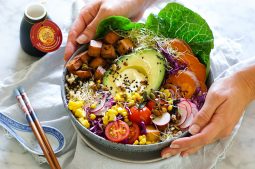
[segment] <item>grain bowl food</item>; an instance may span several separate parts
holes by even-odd
[[[117,145],[120,147],[124,145],[130,148],[137,149],[138,145],[146,146],[151,145],[156,145],[152,150],[160,149],[169,144],[169,140],[182,136],[191,124],[193,119],[204,103],[207,91],[206,80],[208,72],[210,51],[213,46],[213,37],[210,29],[206,22],[197,14],[177,3],[170,3],[156,15],[150,15],[145,24],[131,22],[129,19],[118,16],[109,17],[101,22],[97,30],[97,37],[88,44],[79,49],[65,65],[64,78],[63,100],[71,115],[73,121],[86,136],[90,135],[101,143],[105,141],[112,147]],[[191,20],[184,17],[185,15],[191,17]],[[139,149],[143,152],[143,147]]]

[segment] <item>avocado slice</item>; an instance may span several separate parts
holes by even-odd
[[[117,92],[124,91],[129,93],[134,92],[141,92],[145,91],[149,93],[152,89],[156,90],[160,87],[165,75],[165,64],[166,62],[164,57],[160,53],[153,49],[143,49],[130,54],[119,57],[115,62],[105,73],[103,79],[103,84],[108,88],[114,96]]]

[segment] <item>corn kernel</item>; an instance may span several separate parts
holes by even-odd
[[[81,124],[87,128],[90,128],[90,124],[88,120],[83,118],[80,118],[78,119]]]
[[[128,123],[129,121],[129,119],[128,118],[124,118],[124,122]]]
[[[68,107],[70,110],[74,110],[74,111],[79,108],[83,106],[84,105],[84,101],[70,101],[69,100]]]
[[[173,105],[169,105],[168,107],[168,111],[171,111],[173,109]]]
[[[128,103],[130,104],[134,104],[136,102],[133,100],[129,100]]]
[[[138,138],[140,142],[142,139],[146,139],[146,136],[144,135],[140,135]]]
[[[136,139],[134,143],[132,144],[136,145],[140,144],[139,143],[138,139],[137,141]]]
[[[146,144],[146,138],[144,138],[140,140],[140,144],[142,145]]]
[[[88,120],[86,118],[83,123],[83,124],[86,128],[90,128],[90,124]]]
[[[85,112],[82,108],[78,108],[77,110],[76,108],[74,115],[78,118],[85,117]]]
[[[118,101],[124,100],[121,96],[121,94],[119,93],[117,93],[114,98],[117,102]]]
[[[141,96],[139,93],[135,92],[134,94],[137,98]]]
[[[146,141],[147,146],[148,144],[152,144],[152,142],[150,141]]]
[[[142,99],[141,95],[140,97],[139,95],[136,99],[136,100],[141,101]]]
[[[163,92],[164,90],[164,88],[162,88],[161,87],[160,92]]]
[[[162,107],[162,109],[163,113],[167,112],[167,109],[164,107]]]
[[[137,96],[136,98],[136,95],[132,95],[131,99],[132,98],[134,100],[136,100]]]
[[[127,93],[127,98],[128,100],[132,98],[130,93]]]
[[[98,104],[94,103],[92,104],[91,104],[90,108],[93,109],[95,109],[97,105]]]
[[[103,120],[103,124],[106,125],[109,123],[108,118],[108,116],[104,116],[102,119]]]
[[[96,119],[96,115],[94,114],[90,114],[90,118],[91,120],[95,120]]]
[[[126,117],[128,114],[126,110],[125,109],[122,113],[121,112],[122,116]]]
[[[117,110],[120,114],[121,113],[126,110],[121,107],[118,107]]]
[[[169,98],[168,101],[169,104],[173,104],[173,99]]]
[[[108,121],[115,121],[116,119],[116,115],[114,114],[109,114],[109,118]]]
[[[79,118],[78,119],[79,123],[80,122],[86,119],[83,117]]]
[[[166,89],[162,92],[168,97],[172,96],[171,95],[170,91],[167,89]]]
[[[113,109],[109,109],[108,112],[109,114],[118,115],[118,112],[117,111]]]

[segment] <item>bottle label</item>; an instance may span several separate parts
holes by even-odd
[[[33,46],[37,49],[41,51],[46,53],[51,52],[57,50],[60,46],[62,42],[62,34],[60,28],[53,22],[47,19],[43,21],[35,24],[32,27],[30,33],[30,38]]]

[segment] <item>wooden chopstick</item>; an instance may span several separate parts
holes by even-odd
[[[33,119],[36,126],[49,152],[50,156],[52,159],[57,169],[61,169],[60,165],[58,161],[50,144],[41,126],[39,121],[33,108],[23,87],[19,87],[18,89],[28,109],[28,111],[29,111],[32,118]]]
[[[26,118],[37,140],[49,164],[51,169],[61,169],[61,168],[51,147],[43,130],[34,112],[28,111],[32,109],[33,110],[29,101],[24,91],[24,89],[20,88],[18,89],[15,89],[15,94],[21,108],[25,114],[26,116]],[[26,101],[22,100],[24,99],[21,94],[22,92],[24,96],[25,94]],[[27,102],[28,106],[26,104]],[[44,141],[47,140],[46,142]],[[21,89],[21,93],[20,91]],[[51,152],[52,150],[52,154]]]

